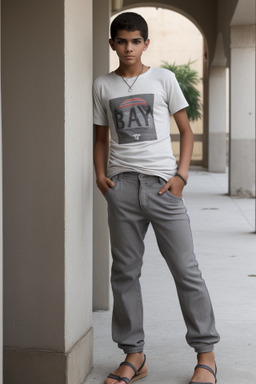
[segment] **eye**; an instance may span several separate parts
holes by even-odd
[[[139,39],[135,39],[134,38],[133,43],[136,45],[141,43],[141,40]]]
[[[118,39],[117,44],[121,45],[124,44],[124,40],[119,40]]]

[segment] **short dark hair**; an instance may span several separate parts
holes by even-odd
[[[118,32],[118,31],[122,30],[131,31],[136,31],[136,30],[140,31],[141,35],[145,42],[148,38],[148,26],[144,18],[140,15],[136,13],[132,12],[126,12],[119,14],[112,22],[110,28],[111,39],[114,40]]]

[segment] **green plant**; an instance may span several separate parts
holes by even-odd
[[[165,68],[173,72],[176,76],[177,80],[186,99],[189,105],[187,109],[187,114],[190,121],[194,121],[202,117],[201,113],[202,107],[200,101],[200,93],[196,86],[200,83],[201,79],[198,74],[196,70],[192,69],[191,66],[194,63],[190,60],[187,64],[179,65],[174,64],[176,63],[170,64],[167,62],[163,62],[162,68]]]

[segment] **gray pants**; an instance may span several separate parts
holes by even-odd
[[[157,194],[159,190],[166,182],[158,177],[132,173],[123,173],[112,178],[116,186],[108,190],[105,196],[108,203],[108,214],[113,262],[112,266],[111,281],[114,299],[112,326],[113,339],[126,354],[143,351],[144,344],[143,313],[141,290],[139,279],[141,274],[142,261],[144,250],[144,239],[149,223],[153,226],[160,252],[165,259],[174,279],[182,312],[187,329],[186,339],[188,343],[198,353],[213,351],[213,345],[219,341],[219,336],[215,328],[214,316],[210,299],[205,283],[201,275],[193,250],[193,244],[189,220],[182,198],[174,196],[168,191],[161,195]]]

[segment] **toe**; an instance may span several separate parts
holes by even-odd
[[[120,382],[117,380],[107,377],[105,381],[104,380],[104,384],[120,384]],[[123,381],[122,383],[123,384]]]

